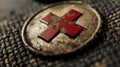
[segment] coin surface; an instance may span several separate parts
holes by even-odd
[[[79,49],[85,45],[94,38],[95,35],[100,27],[101,20],[99,15],[93,8],[88,5],[85,4],[78,1],[72,2],[74,1],[70,2],[64,2],[51,5],[42,10],[38,12],[33,16],[26,21],[23,27],[22,32],[22,36],[23,42],[24,42],[26,47],[35,52],[39,54],[45,55],[57,55],[70,53],[75,51]]]

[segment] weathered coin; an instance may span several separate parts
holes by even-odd
[[[50,56],[54,55],[58,55],[70,53],[75,51],[79,49],[85,45],[94,38],[95,35],[98,31],[100,27],[101,20],[99,15],[93,8],[88,5],[78,1],[66,1],[68,2],[63,2],[51,5],[38,12],[33,16],[28,19],[25,23],[22,30],[22,39],[26,47],[35,52],[39,54],[41,54],[45,56],[49,55]]]

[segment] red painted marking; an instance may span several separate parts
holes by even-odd
[[[43,21],[44,22],[48,24],[49,24],[51,20],[51,16],[54,16],[52,15],[54,14],[50,13],[42,19]]]
[[[76,24],[72,24],[70,25],[68,24],[64,26],[65,30],[65,33],[72,37],[75,37],[83,28],[83,27]]]
[[[61,28],[64,28],[66,30],[64,32],[69,35],[69,36],[74,37],[80,32],[82,32],[80,31],[84,28],[83,27],[74,23],[73,24],[69,24],[69,22],[71,22],[78,18],[81,14],[82,16],[82,14],[72,9],[66,13],[63,17],[59,18],[56,24],[58,25],[56,25],[57,29],[56,30],[54,26],[51,26],[46,29],[46,30],[41,33],[40,34],[39,36],[47,41],[50,41],[54,36],[55,38],[55,35],[59,32]],[[55,16],[55,15],[51,13],[49,14],[42,19],[42,20],[46,22],[43,22],[49,24],[52,19],[49,17],[54,16]]]
[[[51,26],[49,27],[44,31],[41,33],[40,32],[40,37],[41,37],[47,41],[49,41],[60,31],[56,29],[55,30],[54,26]]]
[[[66,33],[71,36],[74,37],[78,34],[76,33],[79,33],[80,30],[81,32],[82,28],[83,27],[76,25],[78,24],[67,24],[77,18],[82,14],[76,11],[71,9],[68,13],[66,13],[63,17],[58,20],[58,26],[61,27],[65,28],[65,33]]]
[[[66,13],[63,17],[58,20],[58,24],[60,27],[65,25],[63,24],[68,24],[68,22],[72,21],[79,17],[79,16],[82,14],[72,9]]]

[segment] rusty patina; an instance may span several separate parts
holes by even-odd
[[[44,56],[49,55],[57,55],[70,53],[75,51],[79,49],[85,45],[94,38],[95,35],[99,29],[101,21],[99,14],[92,8],[90,6],[80,2],[62,2],[62,3],[51,5],[44,9],[38,12],[33,16],[27,20],[23,28],[22,33],[22,37],[23,41],[28,48],[33,51],[39,54],[46,55]],[[58,17],[62,17],[63,16],[70,10],[71,10],[71,9],[76,11],[82,13],[82,16],[81,16],[76,19],[74,23],[82,27],[83,27],[83,29],[76,37],[72,38],[69,36],[64,33],[66,33],[65,28],[61,28],[60,30],[61,32],[59,34],[55,35],[55,36],[51,41],[47,42],[42,38],[38,37],[40,34],[41,33],[47,29],[48,27],[49,26],[41,21],[45,16],[46,16],[51,13],[57,16],[55,17],[51,17],[55,20],[53,20],[49,23],[56,24],[57,24]],[[71,22],[69,22],[69,24],[74,24]]]

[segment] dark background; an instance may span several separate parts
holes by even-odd
[[[88,4],[90,5],[99,12],[103,21],[101,29],[101,33],[100,31],[95,37],[94,40],[83,49],[81,50],[79,50],[71,54],[63,56],[49,57],[44,57],[40,55],[36,55],[24,47],[24,43],[22,42],[21,35],[21,30],[24,23],[27,18],[32,15],[39,10],[41,10],[44,6],[55,3],[61,1],[59,0],[16,0],[0,0],[0,66],[3,67],[11,66],[16,67],[14,66],[23,67],[27,67],[25,66],[34,67],[38,67],[36,66],[43,67],[120,67],[120,4],[120,0],[82,0],[83,2]]]

